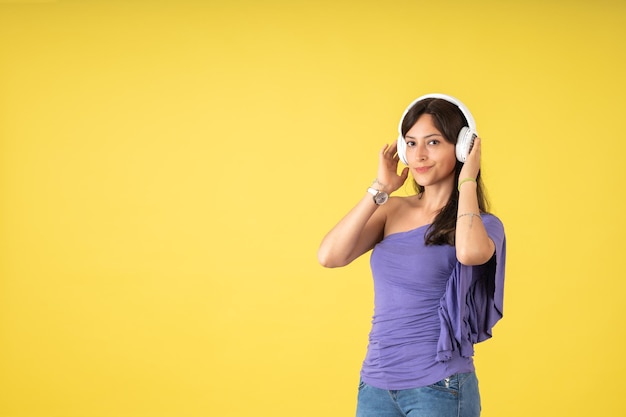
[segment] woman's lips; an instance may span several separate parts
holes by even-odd
[[[420,173],[425,173],[432,167],[416,167],[415,170],[416,172],[422,174]]]

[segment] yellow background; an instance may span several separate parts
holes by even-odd
[[[483,140],[483,173],[495,213],[504,221],[509,245],[504,320],[497,325],[493,339],[477,347],[476,360],[483,399],[483,417],[625,415],[625,342],[624,203],[626,60],[626,3],[622,1],[317,1],[0,1],[0,417],[353,416],[359,372],[373,306],[367,255],[344,269],[326,270],[317,265],[316,251],[323,234],[362,196],[375,175],[378,149],[396,138],[397,122],[406,105],[418,95],[435,91],[456,95],[471,109]]]

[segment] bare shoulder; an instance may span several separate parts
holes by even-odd
[[[417,196],[400,197],[396,196],[390,198],[385,206],[385,215],[386,219],[384,236],[395,233],[407,231],[413,229],[422,225],[423,221],[420,215],[420,203]]]
[[[417,201],[416,196],[393,196],[388,199],[387,205],[386,203],[387,208],[391,213],[397,210],[401,210],[408,207],[414,206],[416,201]]]
[[[403,210],[411,205],[410,200],[412,197],[391,196],[383,206],[382,204],[379,208],[380,211],[384,212],[385,216],[389,217],[388,216],[396,214],[399,211]]]

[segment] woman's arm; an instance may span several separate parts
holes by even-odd
[[[459,178],[459,197],[455,238],[456,254],[458,261],[465,265],[481,265],[487,262],[492,257],[495,250],[495,245],[489,237],[481,220],[476,189],[477,189],[476,179],[480,168],[481,146],[480,138],[476,138],[472,149],[461,171]]]
[[[371,194],[367,193],[347,214],[337,225],[332,228],[322,241],[318,253],[318,260],[322,266],[331,268],[345,266],[373,247],[382,237],[385,223],[384,206],[376,206]]]
[[[322,240],[318,253],[318,259],[321,265],[328,267],[336,267],[345,266],[372,248],[383,236],[386,219],[386,205],[379,206],[375,203],[371,194],[367,193],[330,231]],[[397,174],[398,158],[396,153],[397,143],[390,145],[384,145],[379,154],[379,163],[377,180],[373,187],[390,194],[401,186],[408,176],[408,168],[404,169],[400,175]]]

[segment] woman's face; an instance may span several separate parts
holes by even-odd
[[[455,145],[447,141],[442,134],[435,126],[433,122],[433,116],[429,114],[423,114],[405,135],[405,140],[407,144],[406,156],[413,177],[418,184],[422,186],[429,186],[453,180],[456,163],[455,149]]]

